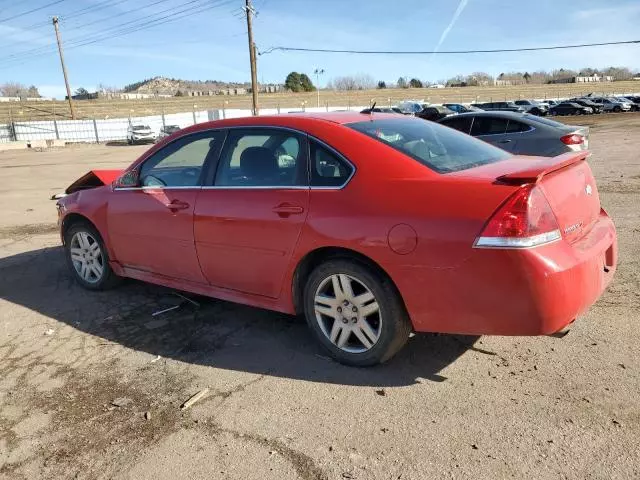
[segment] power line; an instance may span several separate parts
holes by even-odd
[[[67,46],[72,46],[89,39],[94,39],[108,32],[118,33],[122,27],[133,24],[140,21],[139,25],[144,25],[156,20],[167,18],[167,15],[157,19],[139,18],[111,26],[86,35],[77,35],[66,41]],[[50,48],[56,44],[52,43],[50,44],[23,51],[3,57],[0,57],[0,61],[22,60],[50,53],[53,50]],[[190,0],[190,1],[156,12],[151,15],[159,15],[191,4],[209,0]],[[158,0],[154,2],[123,13],[129,13],[149,7],[169,0]],[[114,18],[111,16],[97,21],[101,21]],[[171,13],[174,14],[184,12],[185,10]],[[89,25],[97,22],[90,22]]]
[[[51,2],[39,7],[8,17],[1,19],[0,18],[0,23],[15,19],[25,15],[27,15],[46,8],[60,3],[66,0],[57,0],[52,2]]]
[[[495,53],[552,50],[580,48],[600,46],[634,44],[640,44],[640,40],[630,40],[628,41],[622,41],[565,45],[542,47],[514,48],[506,49],[472,50],[436,51],[388,51],[354,50],[322,49],[311,48],[291,47],[278,46],[276,47],[271,47],[264,51],[258,53],[261,55],[269,54],[275,51],[292,51],[307,52],[330,53],[365,54],[411,55],[432,55],[455,54]]]
[[[235,0],[228,0],[221,3],[210,5],[202,5],[188,8],[151,20],[114,31],[104,35],[107,31],[119,28],[126,24],[132,23],[131,21],[96,32],[96,36],[93,37],[90,35],[84,38],[76,37],[76,40],[67,42],[67,50],[84,46],[116,38],[167,23],[182,19],[209,10],[227,5]],[[26,51],[16,57],[16,54],[4,58],[8,63],[0,67],[1,69],[24,64],[35,58],[52,53],[52,50],[40,52],[41,48],[50,48],[50,46],[36,48],[28,56]],[[203,0],[192,0],[177,7],[179,7]]]

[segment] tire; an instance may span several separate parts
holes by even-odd
[[[120,283],[122,279],[116,275],[110,267],[108,253],[101,237],[95,228],[87,223],[78,223],[71,226],[65,233],[65,255],[68,267],[76,281],[83,287],[90,290],[106,290],[114,287]],[[85,271],[82,264],[87,265]]]
[[[386,362],[396,354],[406,343],[412,330],[411,323],[401,298],[392,283],[362,263],[348,259],[337,258],[328,260],[314,269],[307,280],[304,292],[304,311],[308,325],[318,340],[333,358],[343,364],[360,367],[370,366]],[[316,302],[316,298],[323,298],[321,302]]]
[[[127,136],[127,141],[128,145],[132,145],[133,143],[132,139],[128,137]]]
[[[623,110],[622,109],[621,107],[617,105],[617,107],[616,105],[613,109],[613,110],[615,113],[619,113]]]

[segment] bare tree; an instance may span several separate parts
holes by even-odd
[[[337,90],[347,90],[345,91],[372,89],[376,87],[376,83],[373,77],[368,74],[356,74],[358,75],[353,75],[337,77],[332,82],[333,87]]]
[[[2,96],[13,97],[28,97],[32,94],[35,98],[40,96],[36,87],[34,86],[28,87],[25,85],[18,82],[7,82],[0,85],[0,93]]]

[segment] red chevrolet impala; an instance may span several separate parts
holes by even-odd
[[[562,333],[605,290],[616,268],[617,246],[614,224],[600,205],[597,188],[584,151],[551,158],[517,157],[457,131],[421,119],[385,114],[336,113],[245,118],[210,122],[175,132],[145,153],[125,171],[92,171],[72,185],[58,204],[61,233],[71,271],[82,286],[96,290],[111,287],[124,276],[204,295],[293,314],[303,313],[316,339],[340,362],[361,366],[383,362],[393,356],[405,343],[411,331],[469,334],[533,335]]]

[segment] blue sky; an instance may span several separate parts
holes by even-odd
[[[20,2],[0,0],[0,82],[13,81],[37,85],[43,95],[61,97],[64,93],[63,80],[55,46],[51,16],[58,14],[72,88],[84,87],[91,90],[99,83],[116,86],[159,75],[187,79],[214,79],[246,82],[249,78],[246,26],[240,10],[245,0],[190,0],[150,0],[63,0],[36,12],[10,20],[5,19],[54,2],[50,0],[31,0]],[[260,51],[275,46],[373,50],[439,50],[509,48],[640,39],[640,1],[634,0],[409,0],[253,0],[259,16],[255,19],[255,39]],[[476,71],[485,71],[491,74],[516,70],[619,66],[640,69],[640,44],[559,51],[453,56],[398,56],[275,52],[259,57],[258,79],[265,82],[283,82],[286,74],[293,70],[311,74],[316,67],[325,69],[321,84],[336,76],[367,73],[376,79],[393,82],[401,75],[433,81]],[[113,32],[162,16],[176,15],[179,11],[199,13],[120,37]],[[93,44],[78,46],[83,40],[104,38]],[[86,8],[97,8],[80,15]]]

